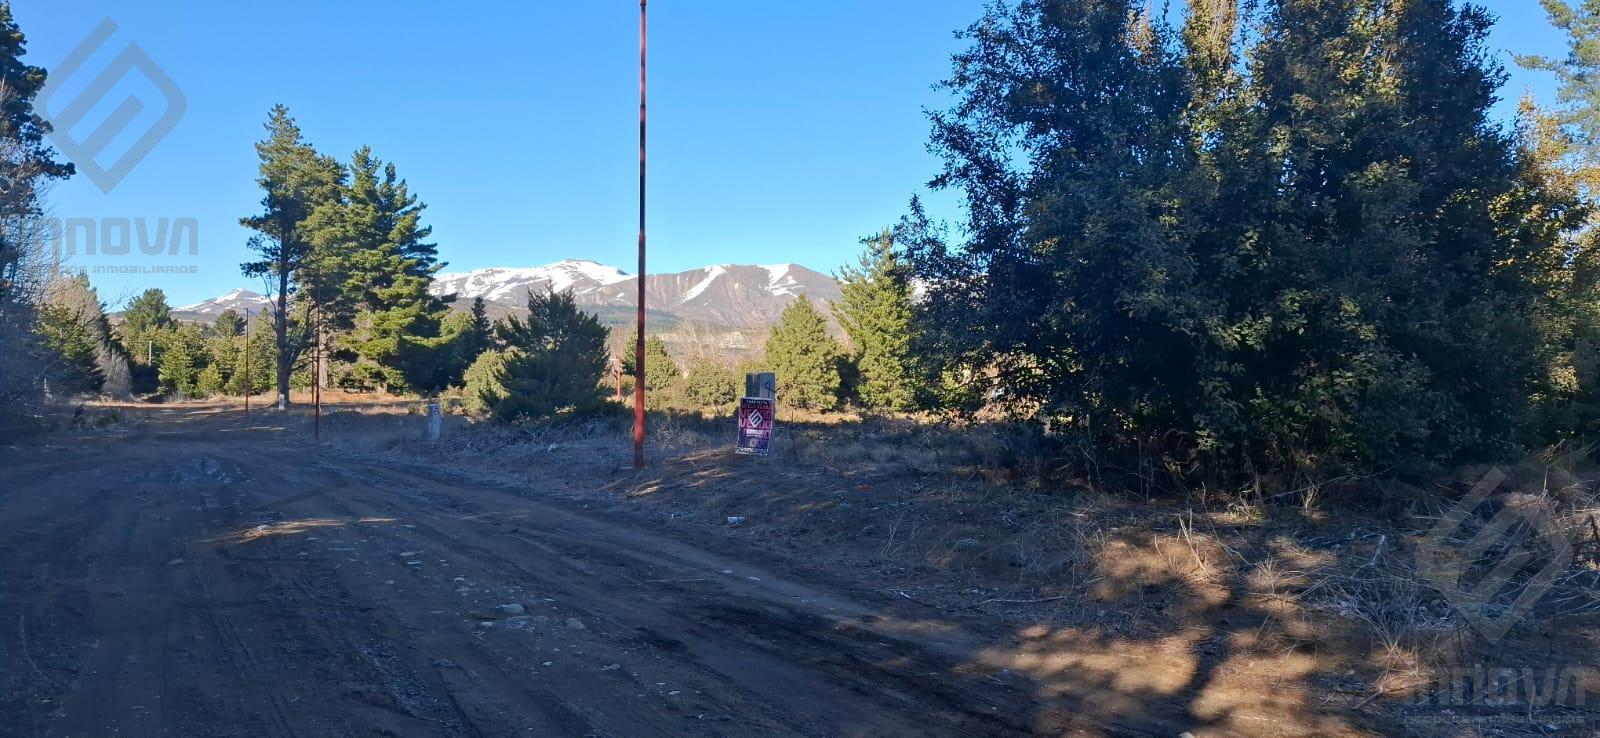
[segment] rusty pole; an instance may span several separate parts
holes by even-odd
[[[647,0],[640,0],[640,97],[639,120],[639,208],[637,320],[635,382],[634,434],[634,465],[637,470],[645,466],[644,446],[646,417],[645,406],[645,368],[646,266],[646,60]]]
[[[311,377],[314,389],[314,439],[320,440],[321,387],[322,355],[322,316],[320,303],[313,307],[314,320],[313,325],[316,332],[316,344],[314,348],[314,364]]]
[[[250,372],[250,318],[247,313],[244,332],[243,370],[244,378],[244,412],[248,415],[250,396],[253,384]]]

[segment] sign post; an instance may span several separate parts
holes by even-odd
[[[428,422],[425,435],[425,439],[430,442],[438,442],[440,438],[442,425],[442,414],[440,402],[437,398],[432,398],[428,405]]]
[[[776,374],[770,372],[746,373],[746,384],[745,397],[776,399]]]

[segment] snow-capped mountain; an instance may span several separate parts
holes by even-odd
[[[776,323],[783,309],[803,294],[823,307],[839,298],[839,286],[832,277],[794,263],[769,265],[716,265],[683,272],[651,275],[646,280],[647,304],[653,319],[667,324],[684,323],[741,331],[762,330]],[[489,268],[466,272],[437,274],[430,290],[440,297],[456,296],[452,304],[456,310],[468,310],[474,298],[483,297],[493,317],[523,311],[529,292],[572,290],[579,304],[600,315],[603,321],[617,325],[631,322],[637,293],[637,278],[617,268],[586,260],[566,260],[552,264],[526,268]],[[173,309],[173,316],[184,321],[209,322],[228,309],[247,317],[271,308],[267,296],[238,288],[222,296]]]
[[[632,280],[629,275],[616,268],[585,260],[566,260],[546,266],[527,268],[491,268],[462,273],[443,273],[436,275],[431,291],[438,295],[456,294],[468,300],[478,297],[494,303],[505,301],[524,302],[529,289],[562,291],[571,289],[578,294],[586,294],[602,287]]]
[[[652,313],[664,314],[686,322],[743,329],[762,328],[774,324],[785,306],[802,295],[820,303],[831,303],[839,298],[839,287],[831,277],[796,264],[758,266],[723,264],[677,273],[649,275],[646,282],[647,304]],[[522,309],[529,291],[572,290],[580,305],[598,309],[603,317],[619,316],[636,305],[637,279],[616,268],[589,261],[569,260],[546,266],[522,269],[497,268],[437,275],[431,291],[440,296],[455,294],[457,309],[463,309],[479,296],[501,313]]]
[[[226,311],[231,310],[246,318],[270,309],[271,301],[263,295],[244,289],[235,289],[221,296],[193,304],[172,308],[172,315],[179,320],[209,323]]]

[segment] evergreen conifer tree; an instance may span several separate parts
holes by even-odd
[[[826,319],[806,297],[802,296],[785,309],[765,345],[766,363],[776,375],[779,402],[787,406],[820,410],[830,410],[838,407],[841,384],[840,366],[842,350],[837,341],[829,332]]]
[[[841,299],[832,306],[834,314],[853,344],[853,359],[858,375],[854,393],[863,406],[873,409],[904,412],[917,404],[917,390],[922,380],[912,349],[915,328],[909,269],[897,250],[894,231],[886,228],[880,235],[862,240],[867,248],[856,267],[846,267],[840,270]]]

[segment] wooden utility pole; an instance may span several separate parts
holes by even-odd
[[[646,301],[646,76],[647,0],[640,0],[640,96],[639,119],[639,207],[637,324],[635,370],[634,465],[637,470],[645,466],[644,446],[646,417],[645,366],[646,337],[645,333]]]

